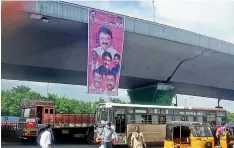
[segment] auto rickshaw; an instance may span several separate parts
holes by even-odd
[[[223,132],[221,133],[220,138],[220,144],[221,148],[234,148],[234,132],[233,134],[234,130],[234,123],[227,123],[225,127]]]
[[[166,136],[164,142],[164,148],[213,148],[215,147],[214,142],[214,138],[211,131],[209,124],[205,123],[194,122],[178,121],[173,121],[166,124]]]

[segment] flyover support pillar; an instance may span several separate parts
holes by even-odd
[[[132,104],[139,104],[156,105],[166,105],[168,106],[172,105],[172,101],[174,96],[175,96],[174,92],[171,90],[160,90],[158,89],[158,85],[152,85],[144,87],[128,90],[128,94],[130,98]]]

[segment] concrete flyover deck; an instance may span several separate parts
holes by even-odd
[[[123,56],[120,84],[120,88],[126,88],[131,89],[154,84],[159,81],[165,81],[171,76],[170,82],[176,85],[175,91],[178,93],[234,100],[234,44],[183,30],[151,22],[125,16],[126,22],[126,27]],[[8,79],[26,80],[47,82],[64,83],[79,85],[86,85],[87,58],[88,38],[88,8],[62,2],[52,1],[48,2],[42,1],[35,1],[33,2],[25,2],[25,7],[17,12],[21,19],[25,21],[23,25],[17,27],[14,23],[9,23],[2,28],[2,79]],[[46,16],[49,20],[48,24],[39,20],[30,18],[31,13],[35,13]],[[179,67],[172,77],[172,75],[176,68],[182,61],[184,61]]]

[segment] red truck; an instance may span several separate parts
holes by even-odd
[[[94,126],[95,118],[93,114],[70,114],[56,113],[55,103],[55,99],[39,99],[41,100],[22,99],[20,103],[21,112],[22,112],[21,116],[18,123],[18,128],[17,132],[20,138],[24,139],[35,138],[40,134],[40,132],[44,131],[46,125],[50,124],[53,128],[54,137],[58,139],[65,136],[66,134],[66,137],[72,137],[79,138],[84,137],[87,141],[90,145],[91,144],[95,143],[93,138],[94,136]]]

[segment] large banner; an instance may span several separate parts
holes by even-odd
[[[88,75],[88,84],[87,82],[88,88],[88,93],[103,94],[114,96],[118,96],[118,90],[120,74],[121,65],[123,48],[124,36],[124,30],[125,22],[123,17],[92,9],[89,9],[89,20],[88,27],[89,33],[88,40],[89,38],[88,45],[88,71],[87,69]]]

